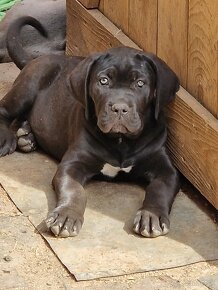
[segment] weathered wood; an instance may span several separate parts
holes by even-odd
[[[169,138],[168,145],[172,156],[176,165],[181,171],[199,190],[218,210],[218,121],[191,96],[185,91],[182,88],[177,95],[175,102],[171,105],[167,111],[169,122]],[[75,0],[68,0],[68,19],[67,48],[68,54],[75,54],[86,55],[95,51],[101,51],[110,47],[120,45],[125,45],[137,47],[136,45],[97,10],[87,10]],[[79,37],[75,36],[79,34]]]
[[[168,132],[168,147],[175,164],[178,168],[205,197],[218,209],[218,120],[210,113],[193,97],[185,90],[182,87],[177,94],[176,101],[172,103],[167,110],[168,122],[169,127]]]
[[[128,36],[140,46],[143,50],[155,53],[157,53],[157,0],[129,0],[129,23]]]
[[[120,29],[125,33],[129,34],[128,33],[129,21],[129,0],[101,0],[100,3],[101,1],[99,8],[102,13],[113,23]],[[131,3],[132,0],[130,0]]]
[[[80,0],[78,1],[88,9],[98,8],[99,4],[99,1],[101,0]]]
[[[188,27],[188,0],[158,0],[158,34],[157,53],[159,57],[166,61],[177,74],[180,78],[182,86],[186,88],[187,80],[187,47],[188,39],[187,35]]]
[[[67,1],[67,12],[68,10],[67,19],[67,48],[66,53],[72,55],[76,55],[85,56],[91,53],[95,52],[99,52],[108,48],[116,46],[124,45],[133,47],[138,48],[138,46],[132,41],[119,29],[104,16],[100,11],[96,9],[88,10],[76,0]]]
[[[98,9],[104,14],[104,0],[100,0]]]
[[[214,0],[210,1],[200,0],[189,0],[189,29],[188,52],[188,77],[187,90],[192,94],[216,117],[218,117],[218,45],[218,1]]]

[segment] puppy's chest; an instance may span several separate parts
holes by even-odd
[[[102,169],[101,168],[101,173],[106,176],[111,177],[115,177],[117,176],[119,172],[130,173],[133,167],[133,166],[124,167],[124,168],[113,166],[108,163],[105,163]]]
[[[103,164],[103,166],[101,170],[101,173],[105,176],[113,178],[117,176],[119,173],[124,174],[126,174],[131,173],[136,164],[135,163],[135,158],[133,158],[132,153],[134,156],[132,146],[131,146],[125,142],[117,142],[115,149],[113,146],[113,150],[109,151],[109,154],[104,156],[105,158],[105,164]]]

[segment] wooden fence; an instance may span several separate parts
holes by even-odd
[[[176,71],[180,78],[182,86],[186,89],[218,119],[218,0],[100,0],[100,9],[104,15],[108,18],[134,41],[144,50],[153,52],[158,55],[163,59]]]
[[[175,164],[179,169],[211,202],[218,209],[218,82],[218,0],[212,0],[89,0],[67,0],[67,53],[77,55],[87,55],[93,52],[101,51],[113,46],[126,45],[134,47],[139,47],[146,51],[151,51],[166,61],[169,65],[179,76],[183,87],[178,93],[175,102],[168,108],[169,133],[168,146]],[[83,5],[88,8],[98,7],[98,9],[86,9]]]

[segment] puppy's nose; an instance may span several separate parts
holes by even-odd
[[[127,104],[121,103],[116,103],[118,104],[114,103],[116,104],[112,105],[111,110],[116,113],[120,115],[124,115],[128,113],[129,109],[129,106]]]

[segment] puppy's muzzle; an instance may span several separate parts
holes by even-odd
[[[124,102],[118,102],[114,103],[110,102],[105,105],[104,109],[101,110],[99,115],[98,118],[98,125],[102,132],[107,133],[114,133],[131,134],[136,135],[141,128],[142,124],[139,115],[136,111],[135,107],[132,104],[131,107],[128,103]]]

